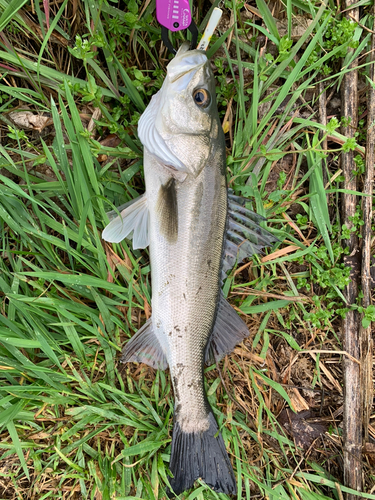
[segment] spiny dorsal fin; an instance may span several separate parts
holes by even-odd
[[[225,272],[232,268],[236,263],[239,263],[255,254],[261,253],[262,248],[270,245],[278,240],[266,229],[260,226],[260,222],[265,221],[266,219],[246,208],[245,205],[248,201],[248,199],[233,195],[231,191],[228,191],[228,219],[223,262],[222,270]]]

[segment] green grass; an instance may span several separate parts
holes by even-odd
[[[162,82],[168,55],[160,57],[160,36],[152,3],[129,2],[126,13],[114,3],[80,1],[73,13],[74,2],[39,3],[0,0],[0,26],[6,37],[0,41],[1,80],[0,85],[1,132],[0,163],[0,498],[163,499],[168,486],[173,400],[169,374],[133,364],[119,365],[120,349],[150,314],[151,293],[148,252],[133,251],[129,241],[111,246],[101,240],[101,231],[108,222],[106,212],[143,192],[142,148],[136,134],[136,121]],[[323,421],[339,407],[339,397],[320,365],[328,356],[318,353],[315,361],[302,350],[342,350],[337,334],[340,315],[346,314],[342,291],[349,278],[342,263],[344,231],[339,216],[340,179],[337,162],[339,155],[353,147],[362,155],[363,145],[346,142],[334,120],[326,126],[319,123],[316,111],[318,81],[324,81],[328,92],[337,91],[343,72],[338,57],[350,45],[365,54],[371,38],[363,28],[337,27],[335,6],[299,0],[287,0],[283,13],[291,35],[293,14],[309,13],[313,21],[303,36],[292,43],[281,35],[267,3],[259,0],[256,7],[265,22],[261,28],[243,19],[243,13],[227,3],[224,15],[233,15],[235,26],[219,33],[208,51],[215,61],[219,110],[222,117],[232,101],[231,144],[228,133],[228,183],[236,193],[249,197],[252,208],[269,219],[269,225],[280,240],[274,251],[294,245],[295,249],[262,263],[261,256],[239,274],[234,268],[224,285],[224,292],[248,321],[250,337],[218,367],[206,368],[207,391],[238,479],[238,499],[251,498],[324,500],[347,492],[336,458],[342,445],[340,419],[333,419],[312,451],[301,450],[277,419],[282,409],[293,404],[291,386],[305,386],[313,394],[310,404],[317,413],[321,404]],[[50,130],[39,135],[15,126],[8,113],[18,105],[51,116]],[[198,481],[197,488],[180,497],[188,499],[226,499]],[[269,33],[275,51],[264,51],[256,44],[259,33]],[[93,136],[82,116],[96,109],[100,111]],[[368,472],[362,498],[372,498],[375,476]],[[120,137],[120,147],[112,148],[100,142],[110,133]],[[202,23],[210,5],[201,2],[196,24]],[[326,364],[338,381],[343,383],[338,365]],[[38,33],[25,22],[25,11],[41,29]],[[333,67],[332,74],[322,74],[323,63]],[[56,35],[69,42],[69,47],[56,43]],[[322,150],[323,138],[329,137],[329,151]],[[362,26],[370,23],[365,5]],[[360,230],[360,211],[353,230]],[[328,190],[324,187],[323,172],[328,175]],[[360,71],[366,74],[366,61],[362,59]],[[297,366],[306,370],[306,378],[298,373]],[[321,399],[322,390],[335,395]],[[172,40],[177,45],[181,37],[178,33]],[[327,43],[340,34],[337,44]],[[352,62],[347,55],[343,69]]]

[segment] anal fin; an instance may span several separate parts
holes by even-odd
[[[205,361],[207,365],[220,361],[224,356],[232,352],[236,345],[249,335],[249,332],[247,326],[230,304],[226,300],[225,298],[221,293],[219,301],[216,318],[213,330],[206,349]]]
[[[130,361],[144,363],[152,367],[152,368],[164,370],[168,367],[168,362],[161,346],[154,332],[151,317],[127,343],[122,352],[121,362],[125,363]]]

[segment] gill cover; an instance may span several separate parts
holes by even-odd
[[[197,50],[189,51],[189,44],[183,44],[175,57],[168,65],[166,78],[161,89],[152,99],[139,121],[138,128],[138,134],[142,143],[152,155],[156,157],[164,164],[180,173],[198,175],[206,163],[214,146],[213,142],[218,136],[220,128],[219,118],[216,106],[214,80],[205,52]],[[203,107],[195,104],[194,93],[198,89],[202,89],[209,97],[209,105]]]

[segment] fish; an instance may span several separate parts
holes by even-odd
[[[221,289],[228,269],[276,241],[275,237],[259,224],[266,219],[246,208],[247,200],[228,190],[226,176],[226,146],[216,102],[215,79],[205,52],[201,50],[189,50],[188,44],[183,44],[167,67],[166,77],[161,88],[152,98],[138,123],[138,136],[144,147],[144,173],[146,189],[144,194],[119,209],[121,213],[111,221],[102,234],[104,241],[119,242],[132,236],[134,250],[149,247],[152,293],[152,316],[125,345],[121,362],[143,362],[154,368],[164,370],[169,367],[175,401],[170,467],[173,477],[170,482],[173,492],[179,494],[193,486],[196,479],[200,478],[217,492],[235,494],[237,489],[235,476],[224,442],[204,388],[204,366],[219,361],[249,334],[246,324],[226,300]]]

